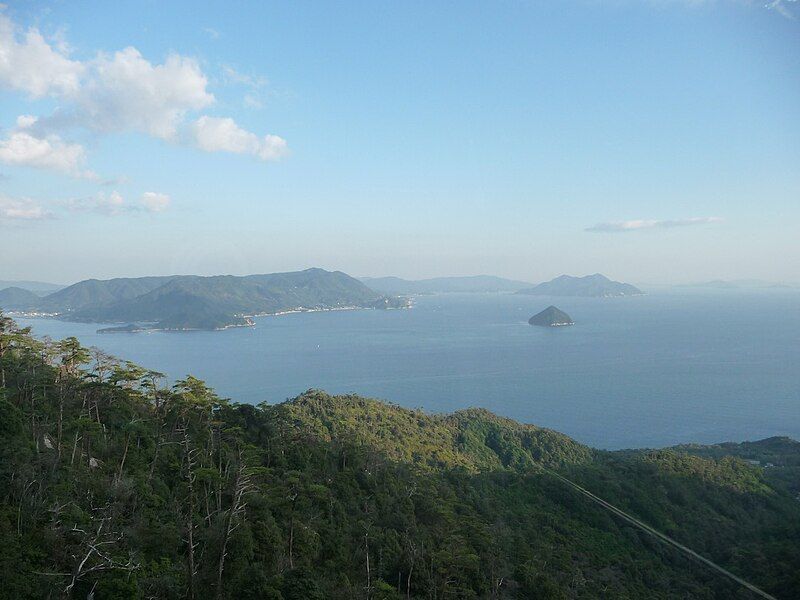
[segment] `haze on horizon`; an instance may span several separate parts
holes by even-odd
[[[9,3],[0,15],[0,278],[71,283],[82,279],[175,274],[252,274],[320,267],[360,276],[424,277],[489,274],[538,283],[560,274],[602,273],[621,281],[666,283],[749,278],[800,283],[800,9],[794,1],[574,1],[560,3],[472,4],[457,7],[433,3],[359,4],[346,12],[327,5],[270,4],[239,10],[174,2],[146,12],[137,4]]]

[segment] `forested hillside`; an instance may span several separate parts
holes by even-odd
[[[620,521],[552,475],[558,472],[780,598],[800,598],[800,505],[781,477],[765,476],[765,470],[734,456],[740,445],[688,449],[615,453],[595,451],[553,431],[510,421],[476,408],[441,417],[355,396],[331,396],[315,390],[280,405],[239,405],[218,397],[201,381],[190,376],[168,387],[161,374],[80,346],[75,338],[48,343],[36,340],[0,314],[0,598],[217,598],[295,600],[319,599],[484,598],[750,598],[751,593]],[[776,470],[796,463],[797,444],[769,444]]]

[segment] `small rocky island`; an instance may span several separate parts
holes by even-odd
[[[556,307],[552,305],[532,317],[528,321],[530,325],[549,327],[556,327],[574,325],[574,322],[570,316]]]

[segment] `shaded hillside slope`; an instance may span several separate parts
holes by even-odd
[[[48,295],[42,299],[40,307],[54,311],[74,311],[87,307],[107,304],[137,297],[150,291],[173,279],[173,277],[142,277],[140,278],[119,278],[107,280],[90,279],[82,281]]]
[[[41,302],[41,298],[31,291],[17,287],[8,287],[0,290],[0,308],[7,310],[27,310],[34,309],[39,306]]]

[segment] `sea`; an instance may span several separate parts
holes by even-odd
[[[46,319],[16,319],[38,335],[58,339],[71,336],[114,355],[165,373],[171,381],[191,374],[206,381],[220,395],[240,403],[279,403],[312,388],[338,394],[355,393],[434,413],[445,413],[469,407],[483,407],[505,417],[561,431],[581,442],[602,449],[661,447],[677,444],[754,440],[780,435],[800,439],[800,290],[717,291],[674,290],[620,298],[554,298],[504,294],[446,294],[415,297],[411,309],[309,312],[255,318],[255,327],[210,331],[98,334],[99,325]],[[528,318],[553,303],[574,319],[574,326],[551,328],[529,326]]]

